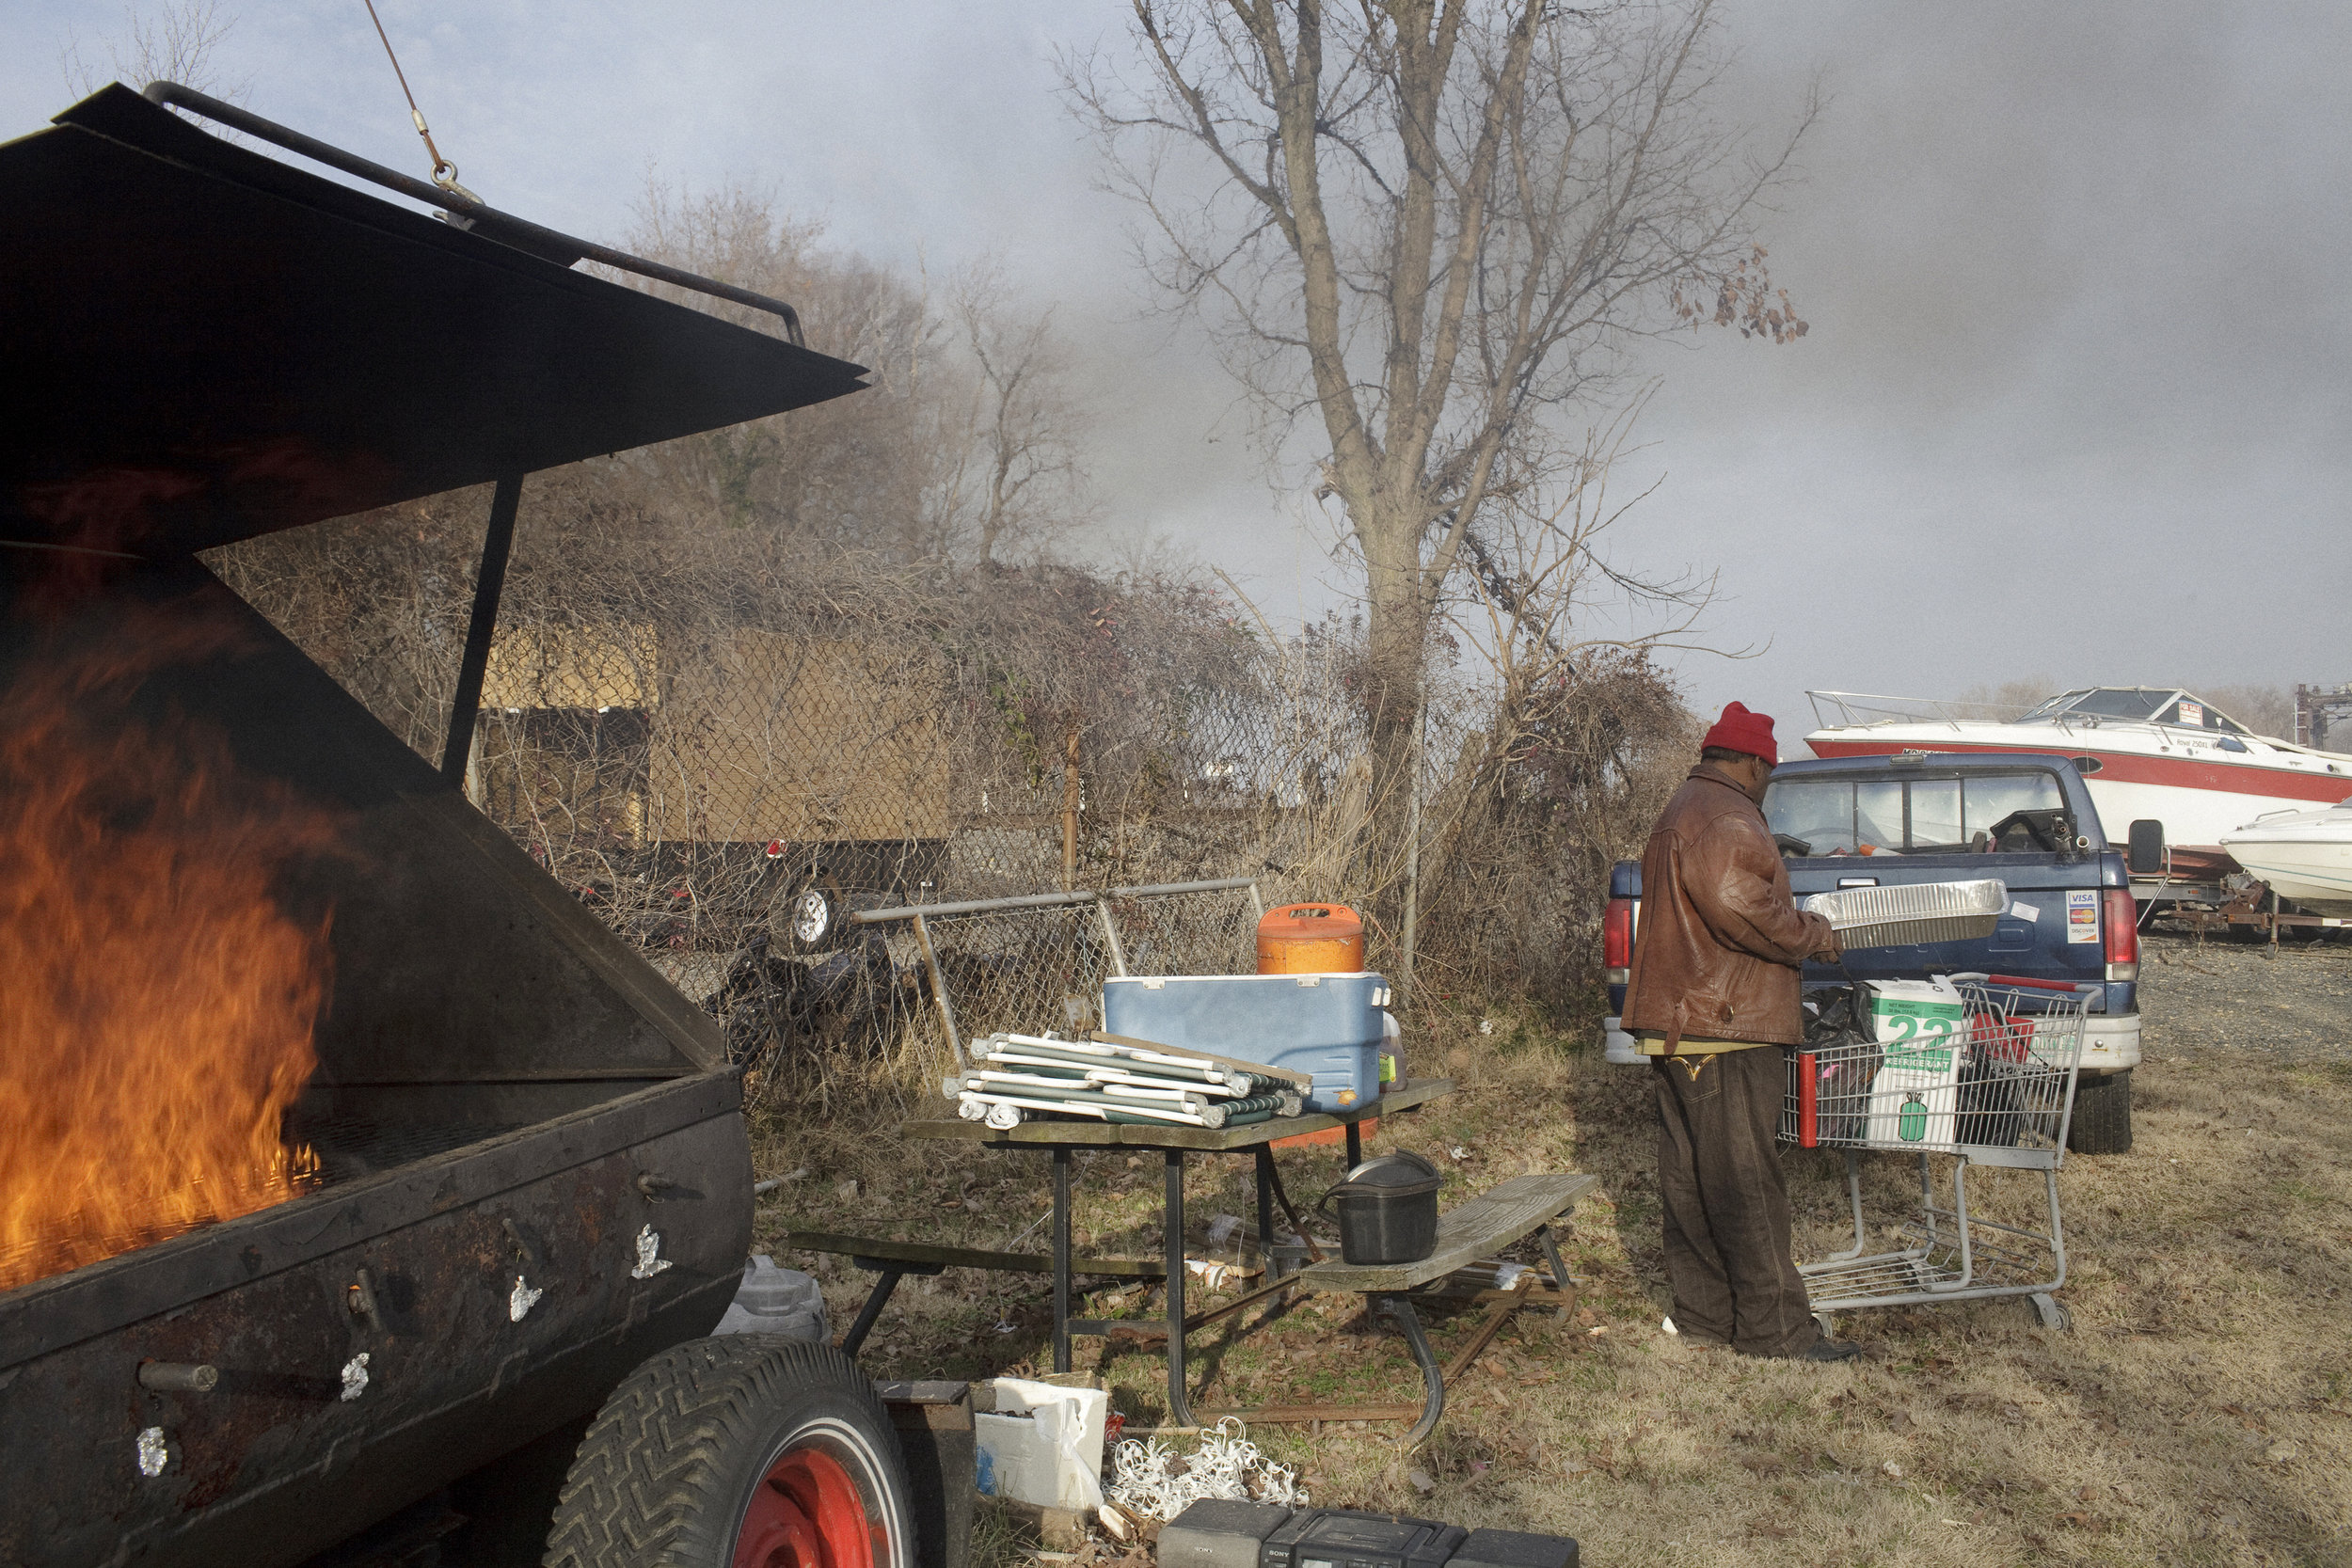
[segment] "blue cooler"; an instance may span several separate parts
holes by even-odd
[[[1104,984],[1104,1032],[1312,1074],[1306,1108],[1326,1113],[1357,1109],[1380,1096],[1379,1065],[1390,989],[1380,974],[1302,974],[1110,978]]]

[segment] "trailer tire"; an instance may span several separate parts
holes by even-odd
[[[831,1346],[761,1334],[691,1339],[645,1361],[614,1389],[588,1429],[560,1494],[544,1564],[558,1568],[915,1568],[917,1556],[909,1484],[894,1428],[873,1387],[850,1357]]]
[[[2132,1148],[2132,1070],[2128,1069],[2103,1076],[2081,1076],[2077,1079],[2067,1143],[2070,1151],[2087,1155],[2123,1154]]]
[[[766,921],[771,942],[782,951],[804,955],[827,951],[836,944],[843,923],[843,896],[838,883],[830,876],[820,875],[792,883],[771,905]]]

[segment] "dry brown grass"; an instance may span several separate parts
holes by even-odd
[[[2071,1333],[2042,1331],[2019,1301],[1854,1314],[1839,1329],[1866,1347],[1858,1364],[1825,1368],[1761,1362],[1684,1345],[1661,1334],[1653,1140],[1645,1073],[1602,1063],[1583,1024],[1560,1032],[1520,1018],[1480,1036],[1474,1016],[1442,1021],[1423,1036],[1416,1069],[1451,1070],[1464,1092],[1384,1128],[1377,1142],[1447,1156],[1450,1202],[1523,1170],[1584,1168],[1604,1180],[1576,1218],[1569,1265],[1583,1283],[1579,1322],[1522,1317],[1460,1386],[1431,1445],[1407,1456],[1391,1426],[1260,1429],[1252,1435],[1309,1470],[1318,1501],[1578,1535],[1594,1563],[2352,1563],[2352,1043],[2282,1062],[2205,1043],[2222,1032],[2209,1007],[2168,1010],[2160,978],[2150,992],[2149,1062],[2139,1072],[2137,1148],[2125,1157],[2071,1160],[2060,1179],[2073,1259]],[[763,1173],[809,1170],[761,1212],[763,1244],[786,1225],[1005,1244],[1044,1213],[1043,1161],[902,1142],[880,1114],[763,1129]],[[1350,1300],[1322,1298],[1241,1335],[1212,1329],[1193,1341],[1200,1403],[1410,1397],[1415,1383],[1400,1341],[1366,1324]],[[866,1356],[877,1373],[980,1375],[1045,1353],[1043,1280],[958,1272],[904,1287]],[[1154,1248],[1159,1166],[1104,1154],[1081,1164],[1081,1244],[1113,1253]],[[1790,1154],[1802,1253],[1834,1244],[1842,1169],[1832,1155]],[[1119,1407],[1147,1423],[1158,1416],[1162,1362],[1131,1351],[1104,1365]],[[1199,1170],[1190,1212],[1245,1212],[1246,1160]],[[2275,1006],[2261,995],[2344,958],[2319,953],[2249,973],[2244,1008]],[[1337,1163],[1323,1151],[1283,1157],[1294,1193],[1318,1193]],[[835,1260],[825,1276],[837,1324],[855,1310],[866,1279]],[[1902,1170],[1883,1156],[1868,1189],[1891,1218]],[[1435,1326],[1440,1355],[1469,1326],[1464,1316]]]

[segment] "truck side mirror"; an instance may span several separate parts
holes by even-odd
[[[2132,875],[2160,877],[2168,874],[2168,857],[2163,822],[2153,819],[2141,819],[2131,822],[2128,830],[2127,868]]]

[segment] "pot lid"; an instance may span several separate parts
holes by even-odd
[[[862,388],[862,368],[571,268],[546,230],[455,227],[217,138],[118,84],[58,115],[52,127],[0,146],[0,305],[10,324],[0,356],[0,540],[172,557],[294,526],[775,414]]]
[[[1350,1169],[1341,1185],[1339,1191],[1376,1189],[1394,1190],[1401,1196],[1436,1189],[1442,1180],[1438,1167],[1425,1157],[1409,1151],[1399,1151],[1368,1159]]]

